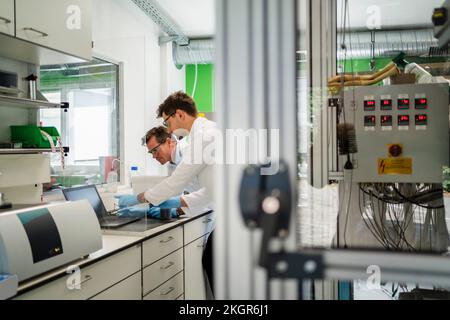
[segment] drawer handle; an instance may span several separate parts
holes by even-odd
[[[46,37],[50,36],[46,33],[38,30],[34,28],[28,27],[27,27],[22,30],[27,31],[31,31],[42,35],[42,37]]]
[[[0,16],[0,20],[4,22],[6,24],[10,24],[12,21],[6,18]]]
[[[176,238],[174,238],[171,236],[166,239],[168,240],[162,240],[159,242],[164,244],[169,242],[175,239]]]
[[[206,224],[212,222],[213,220],[209,218],[209,219],[204,220],[203,223]]]
[[[86,275],[84,280],[79,283],[76,287],[79,287],[84,284],[93,279],[91,276],[87,275]]]
[[[159,268],[162,270],[166,270],[170,268],[174,265],[176,264],[173,262],[169,262],[167,266],[163,267],[163,266]]]
[[[176,289],[174,287],[170,287],[168,291],[164,293],[161,293],[161,296],[167,296],[168,295]]]

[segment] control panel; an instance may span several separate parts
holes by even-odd
[[[419,85],[397,85],[378,87],[358,87],[346,90],[344,102],[347,122],[353,123],[355,128],[358,153],[353,155],[354,169],[353,182],[368,182],[431,183],[442,183],[442,167],[449,165],[449,86],[445,84],[421,84]]]

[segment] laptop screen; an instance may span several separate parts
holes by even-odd
[[[95,212],[98,218],[101,219],[107,215],[107,212],[95,186],[91,184],[90,186],[68,189],[63,189],[63,193],[67,201],[71,201],[88,200]]]

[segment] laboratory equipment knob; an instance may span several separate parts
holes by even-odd
[[[403,151],[402,146],[398,145],[393,145],[389,147],[389,155],[392,157],[398,157],[402,155]]]

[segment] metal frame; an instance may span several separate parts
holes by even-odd
[[[296,108],[296,0],[219,0],[216,5],[217,15],[217,37],[216,98],[218,123],[225,129],[280,129],[280,158],[284,159],[291,168],[296,168],[297,160],[296,148],[297,140]],[[268,282],[266,272],[256,264],[261,233],[257,231],[251,232],[244,227],[241,217],[237,194],[245,165],[233,165],[231,166],[217,166],[215,170],[216,187],[215,198],[217,217],[214,248],[216,298],[221,299],[275,299],[292,298],[297,293],[297,285],[295,281],[278,281]],[[291,231],[292,236],[284,245],[288,248],[295,249],[295,232]],[[296,170],[291,170],[291,184],[296,185]],[[294,198],[292,208],[297,206]]]

